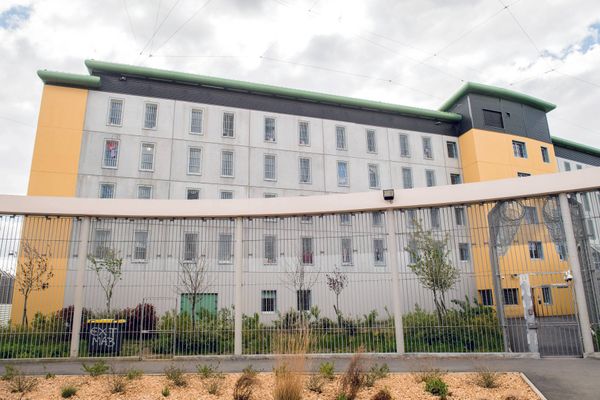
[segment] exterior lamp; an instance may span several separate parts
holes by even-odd
[[[383,196],[384,200],[391,202],[394,200],[394,189],[386,189],[384,190],[383,191]]]

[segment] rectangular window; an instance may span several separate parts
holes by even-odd
[[[459,243],[459,260],[462,261],[469,261],[470,259],[470,251],[469,244],[467,243]]]
[[[196,200],[200,199],[200,189],[187,189],[186,192],[186,199],[189,200]]]
[[[234,194],[233,191],[225,190],[221,190],[220,193],[220,199],[225,200],[229,200],[234,198]]]
[[[448,141],[446,142],[447,146],[447,150],[448,158],[456,159],[458,156],[457,146],[456,142],[450,141]]]
[[[543,259],[543,254],[542,243],[538,241],[529,241],[528,243],[530,259],[535,260],[539,259]]]
[[[411,168],[403,167],[402,170],[403,183],[403,187],[404,189],[408,189],[413,188],[412,170]]]
[[[433,159],[433,154],[431,138],[429,137],[423,137],[422,139],[423,151],[423,155],[425,159]]]
[[[345,161],[337,161],[337,168],[338,186],[348,186],[349,184],[348,167],[348,163]]]
[[[302,263],[306,265],[310,265],[313,264],[313,238],[309,237],[303,237],[302,239],[301,237],[302,255]]]
[[[105,168],[117,168],[118,164],[119,150],[119,144],[120,144],[118,140],[105,140],[104,145],[104,150],[102,166]]]
[[[455,214],[456,225],[460,226],[464,226],[466,221],[465,220],[465,211],[463,207],[456,207],[454,208]]]
[[[542,146],[541,149],[541,153],[543,162],[545,163],[549,163],[550,161],[549,155],[548,148]]]
[[[100,186],[99,197],[102,198],[106,198],[110,199],[115,197],[115,184],[111,183],[101,183]]]
[[[418,253],[417,245],[416,240],[412,239],[409,239],[408,248],[407,250],[409,258],[409,263],[414,265],[417,261],[419,256]]]
[[[309,126],[309,122],[305,121],[299,121],[298,126],[299,141],[299,145],[306,146],[310,145],[310,137]]]
[[[277,308],[277,290],[261,290],[261,312],[266,313],[271,313],[276,312]]]
[[[531,224],[538,224],[539,222],[538,216],[537,209],[536,207],[531,207],[527,206],[524,208],[525,220],[526,224],[530,225]]]
[[[264,180],[269,180],[273,181],[277,179],[276,168],[276,155],[267,154],[265,155],[264,156]]]
[[[140,170],[145,171],[153,171],[154,167],[154,163],[155,145],[151,143],[141,143]]]
[[[557,244],[559,245],[555,245],[556,251],[559,257],[559,260],[563,261],[566,260],[566,253],[567,255],[566,246],[563,244]]]
[[[264,235],[264,264],[277,264],[277,248],[276,237],[273,235]]]
[[[502,115],[500,112],[489,110],[483,109],[483,113],[484,125],[492,127],[501,128],[503,128],[503,120]]]
[[[202,152],[201,148],[197,147],[189,147],[188,150],[188,174],[201,174],[202,156]]]
[[[527,158],[527,155],[526,144],[523,142],[513,140],[512,142],[514,157],[519,158]]]
[[[110,248],[111,238],[111,231],[103,229],[98,229],[95,231],[94,244],[94,257],[102,259],[106,258],[109,254],[111,250]]]
[[[310,311],[311,307],[311,290],[303,289],[305,290],[297,290],[297,310],[300,311]]]
[[[581,170],[582,169],[582,165],[578,164],[576,164],[576,170]]]
[[[433,170],[427,170],[425,171],[426,175],[426,183],[427,187],[432,187],[436,185],[435,171]]]
[[[138,188],[137,198],[140,199],[152,199],[153,189],[153,187],[149,185],[139,185]]]
[[[565,171],[571,171],[571,167],[570,163],[565,161],[564,163],[564,167]]]
[[[493,304],[493,298],[492,291],[493,290],[489,289],[478,290],[480,298],[481,304],[481,305],[488,306],[492,306]]]
[[[232,259],[232,234],[219,234],[218,249],[218,259],[219,263],[231,263]]]
[[[234,177],[234,155],[233,151],[221,151],[221,176],[226,177]]]
[[[145,129],[155,129],[157,125],[157,118],[158,104],[154,103],[145,103],[144,126]]]
[[[305,224],[309,224],[313,222],[313,217],[311,216],[301,216],[300,221],[300,222]]]
[[[148,231],[135,231],[134,234],[134,242],[133,261],[144,261],[147,259],[148,237]]]
[[[375,130],[368,130],[366,131],[367,145],[367,152],[371,153],[375,153],[377,152]]]
[[[380,187],[379,174],[378,165],[374,164],[369,164],[368,167],[368,171],[369,187],[373,189],[379,189]]]
[[[195,261],[198,256],[198,233],[184,233],[184,261]]]
[[[383,215],[384,215],[382,211],[374,211],[376,212],[372,212],[372,225],[375,226],[382,226],[383,224]]]
[[[463,183],[462,182],[461,176],[460,174],[452,173],[450,175],[450,180],[452,185],[459,184]]]
[[[299,161],[299,179],[300,183],[311,183],[311,160],[308,158],[300,158]]]
[[[192,111],[191,109],[190,122],[190,133],[193,134],[202,134],[203,120],[203,110],[199,109],[193,109]]]
[[[122,124],[123,104],[123,100],[111,99],[109,106],[108,125],[119,126],[123,125]]]
[[[265,117],[264,124],[265,122],[264,131],[264,140],[268,142],[276,142],[276,123],[274,118],[269,117]]]
[[[351,225],[352,223],[352,218],[351,214],[347,213],[344,213],[339,215],[340,217],[340,224],[343,225]]]
[[[518,299],[519,297],[519,292],[518,288],[505,288],[507,289],[503,289],[503,300],[505,305],[518,305],[519,303]]]
[[[595,240],[596,238],[596,234],[594,226],[594,223],[592,219],[587,219],[586,222],[586,229],[588,237],[592,240]]]
[[[347,146],[346,133],[345,127],[341,126],[336,126],[336,149],[339,150],[347,150]]]
[[[346,265],[350,265],[353,263],[353,259],[352,238],[350,237],[344,237],[342,238],[341,239],[341,248],[342,260],[342,264]]]
[[[275,193],[264,193],[263,196],[263,198],[276,198],[277,196],[277,194]]]
[[[222,134],[223,137],[234,137],[234,113],[229,112],[225,112],[223,115]]]
[[[551,287],[547,286],[543,286],[542,289],[542,299],[544,304],[547,305],[552,305],[553,303],[552,296],[552,292]]]
[[[373,240],[373,253],[374,261],[375,265],[384,265],[385,263],[384,243],[384,239],[378,238],[374,239]]]
[[[517,177],[528,177],[532,175],[529,173],[521,172],[517,172]]]
[[[440,228],[440,209],[438,208],[431,208],[430,211],[431,223],[431,227],[434,228]]]
[[[400,152],[401,157],[410,157],[410,153],[409,140],[408,135],[404,134],[400,134],[399,136]]]
[[[417,215],[415,210],[413,209],[408,209],[410,210],[406,210],[406,222],[407,228],[411,229],[415,227],[415,222],[417,222]]]

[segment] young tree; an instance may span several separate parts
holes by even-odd
[[[331,274],[326,274],[327,285],[329,289],[335,293],[336,297],[336,303],[334,307],[335,312],[340,320],[342,314],[339,305],[339,296],[346,286],[348,280],[347,275],[342,272],[337,266]]]
[[[430,231],[425,232],[419,222],[415,220],[415,231],[412,235],[411,241],[411,245],[404,249],[410,254],[412,263],[407,266],[414,272],[422,285],[433,292],[434,302],[440,323],[447,310],[445,296],[446,292],[453,288],[459,278],[460,274],[459,269],[452,265],[449,255],[449,251],[447,247],[448,241],[447,235],[440,239],[434,238]]]
[[[304,264],[302,258],[298,258],[286,263],[282,282],[288,289],[292,291],[298,296],[298,294],[311,289],[316,283],[319,277],[320,271],[319,267]]]
[[[191,302],[191,311],[192,327],[195,328],[196,318],[196,312],[197,300],[206,292],[212,283],[210,279],[208,264],[204,256],[189,260],[179,260],[180,265],[178,290],[180,294],[183,293],[187,294],[190,298]]]
[[[27,306],[28,300],[32,292],[37,291],[43,291],[49,287],[49,283],[54,275],[50,268],[48,261],[49,254],[42,254],[34,247],[27,242],[23,242],[23,253],[22,261],[18,265],[18,271],[15,278],[15,283],[19,292],[23,295],[23,304],[22,325],[28,325],[27,310]]]
[[[89,268],[94,271],[105,294],[106,300],[106,305],[107,313],[110,314],[111,308],[111,302],[115,286],[122,278],[122,270],[123,258],[118,257],[118,255],[113,249],[105,248],[101,257],[97,257],[90,255],[87,257],[91,264]]]

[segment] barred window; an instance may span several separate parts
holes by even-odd
[[[517,158],[527,158],[527,154],[526,145],[524,142],[516,141],[513,140],[512,143],[514,156]]]
[[[111,183],[104,183],[100,184],[100,190],[99,197],[102,198],[106,198],[110,199],[115,197],[115,184]]]
[[[404,189],[408,189],[413,188],[413,183],[412,170],[411,168],[403,167],[402,170],[403,183],[403,187]]]
[[[264,155],[264,179],[267,180],[275,180],[277,179],[276,170],[276,156],[274,155],[266,154],[268,155]]]
[[[438,208],[430,208],[431,227],[434,228],[439,228],[440,226],[440,209]]]
[[[311,183],[311,160],[308,158],[300,158],[299,160],[300,172],[300,183]]]
[[[307,265],[313,264],[313,238],[309,237],[303,237],[302,239],[301,237],[302,255],[302,263],[306,265]]]
[[[346,130],[344,126],[336,126],[336,146],[337,150],[347,150]]]
[[[503,289],[503,300],[505,305],[518,305],[519,303],[518,298],[519,300],[519,292],[518,288],[505,288],[507,289]]]
[[[492,290],[490,289],[481,289],[483,290],[479,290],[480,300],[481,298],[481,304],[485,306],[492,306],[493,304],[493,299]]]
[[[340,219],[340,224],[343,225],[351,225],[352,223],[352,215],[349,213],[344,213],[339,215]]]
[[[148,237],[148,231],[135,231],[134,234],[134,249],[133,253],[134,253],[133,259],[136,261],[144,261],[147,259]]]
[[[349,265],[353,263],[353,259],[352,238],[350,237],[345,237],[341,238],[341,248],[342,260],[342,264]]]
[[[374,263],[377,265],[381,265],[385,264],[384,243],[384,239],[378,238],[374,239],[373,240],[373,249]]]
[[[102,259],[107,257],[110,252],[111,234],[111,230],[101,229],[96,229],[94,239],[94,257]]]
[[[202,134],[203,116],[203,110],[199,109],[193,109],[192,111],[191,109],[190,124],[190,133],[193,134]]]
[[[189,147],[188,150],[188,174],[200,174],[201,172],[202,156],[202,152],[201,148],[197,147]]]
[[[233,177],[234,175],[234,155],[233,151],[222,151],[221,156],[222,154],[221,161],[221,176],[228,177]]]
[[[403,157],[410,157],[410,153],[409,140],[408,135],[404,134],[400,134],[399,136],[400,150],[400,155]]]
[[[261,290],[261,312],[266,313],[271,313],[277,310],[277,290]]]
[[[451,141],[447,141],[446,144],[447,144],[447,148],[448,158],[456,159],[458,156],[457,146],[456,142]]]
[[[222,190],[221,192],[220,190],[220,199],[225,200],[233,199],[234,195],[233,191],[226,190]]]
[[[467,243],[459,243],[459,260],[462,261],[469,261],[470,259],[470,251],[469,244]]]
[[[571,166],[569,162],[565,161],[564,163],[564,167],[565,171],[571,171]]]
[[[155,145],[151,143],[142,143],[141,146],[140,170],[147,171],[152,171],[154,168],[154,163]]]
[[[372,222],[373,226],[382,226],[383,224],[383,215],[384,215],[382,211],[374,211],[376,212],[372,212]]]
[[[234,137],[234,114],[230,112],[225,112],[223,115],[223,124],[222,129],[223,127],[222,136],[225,137]]]
[[[543,147],[542,145],[541,149],[541,153],[543,162],[545,163],[549,163],[550,161],[550,159],[548,149],[547,147]]]
[[[540,222],[539,221],[537,209],[536,207],[525,206],[527,207],[524,207],[525,220],[526,224],[537,224]]]
[[[108,125],[121,126],[122,124],[123,104],[123,100],[113,99],[110,100],[109,108]]]
[[[376,146],[376,141],[375,130],[368,130],[366,131],[367,145],[367,152],[374,153],[378,152],[377,151]]]
[[[152,199],[152,186],[148,185],[139,185],[138,188],[138,199]]]
[[[423,137],[422,140],[423,150],[423,154],[425,159],[433,159],[433,152],[431,138],[429,137]]]
[[[184,233],[184,261],[195,261],[198,256],[198,233]]]
[[[297,290],[297,310],[300,311],[309,311],[311,308],[311,290],[305,289],[303,290]]]
[[[461,176],[460,174],[452,173],[450,175],[450,180],[452,185],[459,184],[463,183],[462,182]]]
[[[298,123],[299,137],[299,144],[302,145],[307,146],[310,144],[310,140],[309,123],[306,121],[301,121]]]
[[[337,161],[337,168],[338,186],[348,186],[349,184],[348,167],[348,163],[345,161]]]
[[[463,207],[455,207],[454,210],[455,211],[455,215],[456,225],[461,226],[465,225],[466,222],[465,211]]]
[[[103,161],[102,167],[107,168],[117,168],[118,163],[119,151],[119,140],[105,140],[104,148]]]
[[[200,189],[187,189],[186,192],[186,199],[189,200],[196,200],[200,199]]]
[[[543,254],[542,243],[539,241],[529,241],[528,243],[530,259],[534,260],[537,259],[544,259]]]
[[[264,240],[264,264],[277,264],[277,254],[276,237],[273,235],[265,235]]]
[[[369,187],[374,189],[378,189],[380,187],[379,176],[378,166],[375,164],[369,164],[368,167],[368,171]]]
[[[266,117],[264,121],[265,123],[264,140],[268,142],[275,142],[276,140],[276,124],[275,119],[270,117]]]
[[[218,261],[221,263],[231,263],[232,259],[232,234],[219,234],[218,249]]]
[[[158,104],[154,103],[146,103],[145,105],[144,128],[148,129],[152,129],[156,128],[157,122],[157,116]]]
[[[550,286],[543,286],[542,289],[542,295],[543,303],[547,305],[549,305],[553,304],[552,295],[552,290]]]
[[[436,185],[436,181],[435,172],[434,170],[426,170],[426,183],[427,187],[432,187]]]

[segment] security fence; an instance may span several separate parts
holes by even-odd
[[[527,352],[550,356],[579,356],[598,349],[600,326],[600,176],[592,170],[486,183],[396,191],[397,200],[384,202],[380,192],[296,199],[205,201],[146,201],[2,197],[0,223],[0,299],[12,304],[10,318],[5,317],[0,328],[0,359],[23,358],[131,356],[145,358],[210,355],[286,353],[286,338],[307,334],[309,353],[349,353],[359,350],[382,353],[426,353]]]

